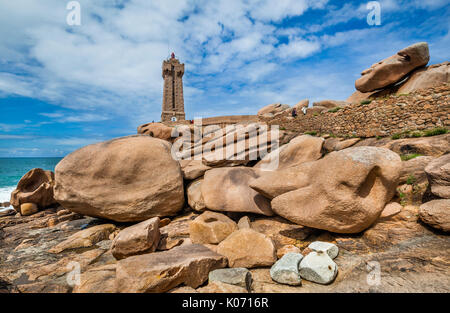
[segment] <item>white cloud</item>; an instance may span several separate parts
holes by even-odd
[[[281,58],[303,58],[307,57],[316,52],[320,50],[321,46],[319,42],[315,41],[311,41],[300,39],[292,39],[288,44],[284,44],[280,45],[278,52]]]

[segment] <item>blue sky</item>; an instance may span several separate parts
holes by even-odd
[[[367,1],[299,0],[163,0],[159,1],[139,0],[81,0],[81,26],[69,26],[66,22],[68,0],[24,0],[4,1],[0,3],[0,157],[15,156],[62,156],[87,144],[136,133],[137,125],[160,119],[162,91],[161,63],[173,50],[185,65],[185,106],[187,118],[240,114],[255,114],[261,106],[278,102],[292,105],[307,97],[311,102],[326,99],[344,100],[354,92],[354,82],[367,67],[409,45],[423,40],[430,44],[431,64],[450,60],[450,0],[381,0],[381,26],[370,26],[367,22]]]

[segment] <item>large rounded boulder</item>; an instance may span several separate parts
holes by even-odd
[[[55,173],[56,184],[54,189],[55,199],[64,207],[80,214],[108,219],[119,222],[132,222],[143,221],[153,217],[159,217],[175,215],[184,206],[184,198],[183,179],[179,163],[171,157],[171,145],[165,141],[147,136],[138,135],[115,139],[87,146],[68,155],[56,166]]]
[[[338,233],[357,233],[369,227],[380,215],[388,201],[393,197],[399,178],[402,165],[399,155],[385,148],[365,147],[355,147],[331,153],[317,161],[309,162],[293,167],[267,174],[249,182],[250,187],[269,198],[273,199],[271,203],[273,211],[279,215],[297,224]]]
[[[53,192],[54,180],[55,180],[53,172],[44,170],[36,167],[24,175],[19,182],[16,188],[11,195],[11,204],[18,213],[22,204],[32,203],[42,209],[47,207],[55,203]]]

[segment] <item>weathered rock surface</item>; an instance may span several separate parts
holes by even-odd
[[[198,294],[199,293],[224,293],[228,294],[235,293],[245,293],[249,292],[245,288],[235,285],[225,283],[218,281],[213,281],[207,284],[207,286],[197,289]]]
[[[123,222],[142,221],[157,216],[167,216],[174,215],[183,207],[184,201],[183,180],[178,162],[171,158],[170,144],[162,140],[142,135],[120,138],[87,146],[68,155],[56,166],[55,175],[56,182],[54,190],[56,200],[67,209],[81,214]]]
[[[402,167],[399,182],[400,185],[406,183],[409,178],[414,177],[416,183],[427,181],[427,177],[425,171],[425,167],[435,158],[427,156],[420,156],[410,160],[402,162]]]
[[[237,224],[238,228],[241,229],[247,228],[250,229],[251,227],[251,222],[248,216],[243,216],[245,217],[240,218]]]
[[[349,103],[345,101],[327,100],[324,100],[316,102],[313,103],[313,107],[316,106],[324,107],[330,109],[332,109],[338,107],[344,107],[349,104]]]
[[[337,257],[339,253],[339,249],[336,245],[332,243],[319,241],[316,241],[311,243],[311,244],[307,247],[313,251],[326,253],[331,259],[333,259]]]
[[[380,215],[380,218],[385,218],[393,216],[399,213],[400,213],[403,208],[404,207],[400,204],[396,202],[391,202],[387,204],[383,210]]]
[[[38,212],[39,210],[37,205],[33,203],[24,203],[20,205],[20,214],[23,216],[29,216],[34,214]]]
[[[307,236],[300,236],[302,227],[286,221],[269,223],[273,219],[282,219],[278,217],[269,218],[262,217],[252,223],[279,242],[287,244],[297,243],[302,248],[317,240],[335,242],[340,249],[339,256],[334,260],[339,268],[339,274],[331,285],[323,285],[303,280],[301,286],[280,285],[270,278],[270,268],[249,269],[252,274],[252,292],[304,293],[311,292],[447,292],[450,281],[448,273],[448,261],[450,257],[450,243],[446,234],[418,222],[419,206],[405,206],[401,212],[392,217],[379,220],[361,235],[339,235],[317,230]],[[0,288],[7,292],[70,292],[73,288],[67,284],[67,275],[73,268],[66,266],[73,261],[80,262],[82,275],[87,271],[98,269],[109,264],[114,265],[117,261],[108,250],[111,241],[102,241],[90,248],[85,248],[66,250],[58,254],[48,253],[48,249],[67,239],[70,235],[77,232],[88,225],[96,225],[102,221],[91,217],[62,222],[54,227],[47,227],[45,221],[56,214],[53,209],[47,209],[32,216],[17,218],[9,215],[0,219]],[[191,213],[175,219],[168,225],[163,227],[165,234],[170,233],[173,238],[189,238],[188,224],[196,215]],[[379,285],[369,285],[367,281],[368,273],[374,269],[367,266],[376,260],[380,265],[382,277]],[[113,277],[105,273],[97,278],[98,285],[88,292],[109,291],[109,283]],[[173,292],[196,292],[190,286],[173,289]],[[14,249],[23,242],[21,249]]]
[[[278,216],[275,216],[270,218],[266,217],[256,218],[252,223],[252,229],[267,236],[273,240],[277,249],[287,245],[296,245],[301,242],[302,242],[317,230],[311,228],[299,225]]]
[[[450,83],[450,62],[443,62],[443,63],[431,65],[425,68],[419,68],[412,72],[410,76],[407,81],[403,83],[397,91],[398,94],[410,93],[416,90],[434,87],[441,85],[443,83]]]
[[[206,210],[206,208],[201,190],[201,186],[203,182],[203,178],[199,178],[194,181],[188,184],[187,189],[186,187],[187,198],[189,206],[195,211],[200,212],[202,212]]]
[[[46,171],[36,167],[24,175],[19,182],[16,188],[11,195],[11,204],[18,213],[19,213],[21,204],[28,203],[33,203],[42,209],[56,203],[53,195],[54,177],[54,173],[50,171]]]
[[[304,99],[300,101],[293,106],[293,109],[294,107],[297,111],[297,114],[299,114],[302,109],[303,108],[305,107],[306,109],[309,105],[309,99]]]
[[[300,263],[299,269],[300,275],[303,279],[322,284],[328,284],[332,282],[335,278],[338,271],[338,267],[328,255],[326,252],[318,251],[320,252],[312,252],[307,255],[303,259]]]
[[[256,191],[249,187],[248,182],[252,179],[259,177],[258,171],[251,168],[241,167],[234,168],[219,168],[210,170],[205,173],[204,179],[201,185],[201,191],[205,205],[210,210],[226,212],[244,212],[255,213],[269,216],[274,215],[270,207],[270,202]]]
[[[324,141],[324,139],[319,137],[315,137],[308,135],[302,135],[293,139],[287,144],[282,146],[278,149],[270,153],[255,165],[254,168],[262,169],[275,170],[281,169],[300,164],[311,161],[317,160],[323,156],[321,152]],[[276,157],[278,160],[278,166],[274,167],[270,165]]]
[[[431,188],[431,192],[438,197],[450,199],[450,154],[446,154],[446,155],[434,160],[427,165],[425,169]]]
[[[416,68],[426,65],[430,59],[428,45],[426,42],[420,42],[399,51],[397,54],[392,56],[373,65],[371,68],[367,69],[361,73],[362,77],[355,82],[356,89],[361,92],[369,92],[386,87],[399,81]]]
[[[152,137],[164,140],[170,142],[171,142],[177,137],[172,137],[172,135],[174,128],[165,125],[161,123],[148,123],[138,127],[138,134],[148,135]],[[174,134],[175,136],[175,131]]]
[[[277,255],[278,259],[280,259],[285,255],[289,253],[300,253],[301,251],[299,248],[293,245],[286,245],[278,249],[277,250]]]
[[[204,173],[208,170],[212,168],[203,164],[202,160],[180,160],[180,164],[184,179],[191,180],[193,180],[200,177],[204,175]]]
[[[282,113],[291,108],[290,107],[290,106],[285,104],[275,103],[276,104],[271,104],[264,107],[259,110],[257,114],[259,116],[273,116],[277,114]]]
[[[157,250],[162,251],[169,250],[179,245],[187,243],[190,239],[189,228],[189,224],[199,215],[195,213],[191,212],[186,214],[181,215],[175,218],[167,225],[160,228],[160,241]]]
[[[364,100],[369,99],[374,99],[378,97],[383,97],[395,94],[399,95],[411,93],[415,91],[438,87],[446,83],[450,83],[450,62],[444,62],[439,64],[435,64],[425,67],[418,68],[412,72],[410,74],[406,79],[400,82],[395,85],[389,86],[380,91],[369,92],[363,93],[357,90],[347,99],[348,102],[355,103],[359,103]]]
[[[299,265],[302,259],[303,259],[303,255],[299,253],[287,253],[272,266],[270,270],[270,274],[273,280],[277,282],[282,284],[293,285],[301,285],[301,278],[299,272]]]
[[[246,289],[248,292],[250,289],[252,280],[250,271],[245,268],[228,268],[224,269],[218,269],[213,271],[209,273],[209,283],[217,281],[223,283],[239,286]]]
[[[422,221],[427,224],[437,229],[444,230],[442,231],[449,232],[450,230],[450,199],[440,199],[438,200],[433,200],[423,204],[420,207],[419,216]]]
[[[156,217],[126,228],[120,231],[113,241],[111,248],[112,253],[116,259],[122,259],[130,256],[153,252],[157,249],[159,243],[160,235],[159,227],[160,219]]]
[[[78,232],[69,237],[68,239],[60,243],[49,250],[49,252],[54,253],[59,253],[65,250],[71,249],[84,248],[90,247],[99,242],[108,239],[110,234],[117,228],[112,224],[104,224],[100,225],[94,226]]]
[[[116,289],[115,279],[116,273],[116,264],[108,264],[93,268],[88,270],[83,273],[80,278],[80,285],[75,285],[72,293],[113,293],[117,292]]]
[[[183,284],[196,289],[208,279],[208,273],[216,269],[225,267],[227,263],[226,259],[222,256],[215,253],[202,245],[190,244],[174,248],[168,251],[152,253],[138,256],[134,256],[121,260],[117,263],[116,276],[117,290],[120,292],[164,292]]]
[[[228,217],[222,214],[216,212],[206,211],[190,223],[189,228],[190,238],[192,243],[205,244],[218,244],[226,238],[237,229],[237,224],[232,220]]]
[[[249,268],[267,266],[271,266],[276,260],[276,250],[273,241],[268,237],[251,229],[241,229],[236,231],[229,236],[218,245],[217,252],[227,258],[230,267],[240,267]]]
[[[318,161],[305,163],[295,167],[267,174],[250,182],[250,186],[265,196],[273,199],[271,203],[273,211],[287,219],[296,223],[310,227],[327,230],[339,233],[357,233],[367,228],[376,220],[387,203],[393,197],[397,184],[401,167],[400,157],[395,153],[386,149],[370,147],[355,147],[331,153]]]

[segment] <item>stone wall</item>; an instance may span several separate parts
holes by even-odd
[[[287,114],[273,118],[259,118],[261,122],[265,122],[271,125],[279,125],[281,129],[291,130],[301,133],[313,131],[324,134],[328,133],[340,136],[351,136],[364,137],[387,136],[406,131],[431,129],[437,127],[443,127],[450,128],[450,84],[444,84],[438,87],[415,91],[410,94],[393,96],[373,100],[369,103],[364,102],[348,105],[336,111],[332,109],[319,112],[310,109],[305,116],[301,111],[295,119]]]
[[[221,116],[205,118],[202,119],[202,126],[217,125],[223,127],[227,125],[236,124],[246,124],[254,122],[258,122],[258,117],[255,115],[234,115],[230,116]],[[189,125],[191,121],[181,121],[175,122],[165,121],[164,124],[170,126],[180,125],[184,124],[185,125]]]

